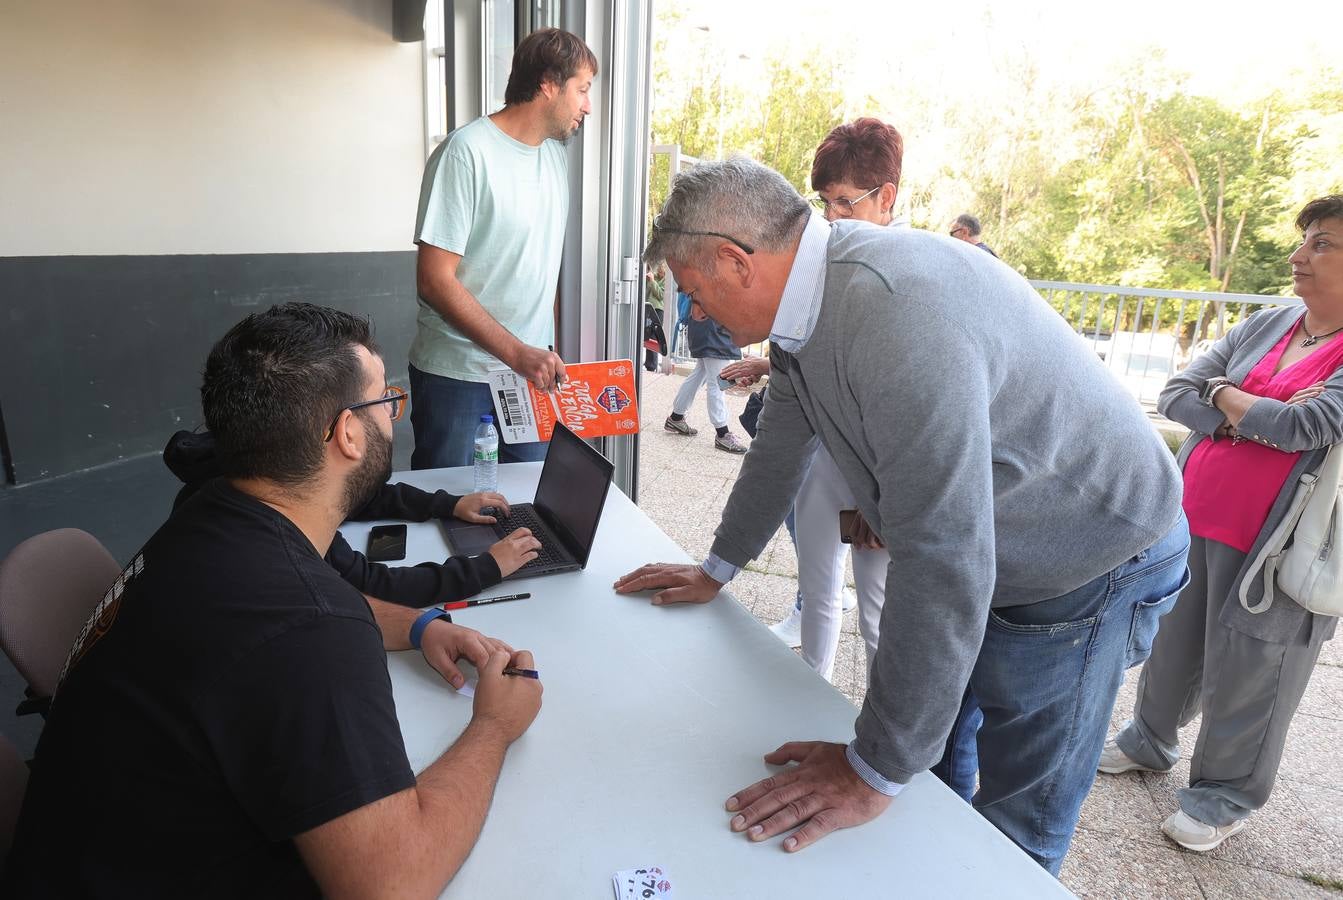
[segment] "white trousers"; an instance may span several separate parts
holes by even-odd
[[[802,604],[802,655],[805,661],[828,680],[832,679],[842,622],[842,593],[845,561],[851,546],[840,541],[839,511],[858,508],[853,495],[833,459],[823,446],[817,451],[795,501],[795,517],[800,593]],[[880,617],[885,597],[885,582],[890,559],[886,550],[853,549],[853,562],[860,628],[866,647],[867,666],[870,670],[878,642]]]
[[[722,390],[718,382],[719,373],[733,360],[711,358],[696,359],[696,366],[678,391],[673,403],[673,413],[684,416],[688,411],[701,384],[707,382],[706,400],[709,420],[715,429],[727,426],[727,411]]]

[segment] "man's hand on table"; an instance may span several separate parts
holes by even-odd
[[[800,764],[754,784],[729,798],[724,806],[734,814],[729,827],[735,832],[744,832],[751,841],[763,841],[800,825],[797,831],[783,841],[783,847],[788,853],[803,849],[833,831],[863,824],[884,812],[893,799],[869,787],[857,774],[848,761],[843,744],[816,741],[787,743],[763,758],[773,766],[795,761]]]
[[[714,598],[723,584],[711,578],[697,565],[656,563],[645,565],[619,578],[613,585],[617,593],[626,594],[647,590],[658,590],[651,600],[654,605],[681,603],[704,603]]]
[[[421,637],[421,649],[426,660],[437,671],[455,688],[461,688],[466,680],[455,663],[464,657],[480,670],[484,669],[493,653],[514,653],[513,648],[503,641],[488,637],[467,627],[439,619],[429,624]]]
[[[473,707],[473,723],[498,729],[500,736],[510,744],[525,732],[539,712],[543,690],[539,679],[503,674],[505,668],[535,669],[535,665],[531,651],[490,652],[487,662],[479,668],[479,682],[476,688]]]
[[[505,497],[497,492],[475,492],[463,496],[454,507],[453,516],[464,521],[485,524],[493,524],[497,522],[496,516],[501,515],[507,517],[510,513],[510,508]]]
[[[502,577],[506,577],[537,557],[542,543],[526,528],[518,528],[490,547],[488,551],[498,566]]]

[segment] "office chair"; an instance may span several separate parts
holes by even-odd
[[[18,545],[0,564],[0,646],[29,685],[29,698],[20,704],[18,713],[45,712],[72,644],[96,606],[119,575],[122,569],[96,538],[79,529],[58,529],[34,536]]]

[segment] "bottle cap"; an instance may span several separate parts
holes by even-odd
[[[493,416],[490,414],[482,414],[480,421],[483,423],[493,423]]]

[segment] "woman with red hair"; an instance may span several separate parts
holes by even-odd
[[[842,621],[841,603],[845,559],[851,545],[861,627],[869,667],[876,649],[889,555],[855,512],[850,545],[840,539],[840,511],[856,511],[857,504],[830,454],[822,447],[817,450],[795,502],[795,538],[799,573],[798,603],[788,617],[771,629],[793,647],[799,632],[803,658],[828,680],[832,678]],[[897,129],[875,118],[861,118],[834,128],[819,145],[814,158],[810,181],[817,193],[812,202],[829,221],[849,217],[881,226],[908,227],[894,211],[902,165],[903,141]],[[750,384],[768,372],[768,359],[754,357],[724,368],[722,377]]]

